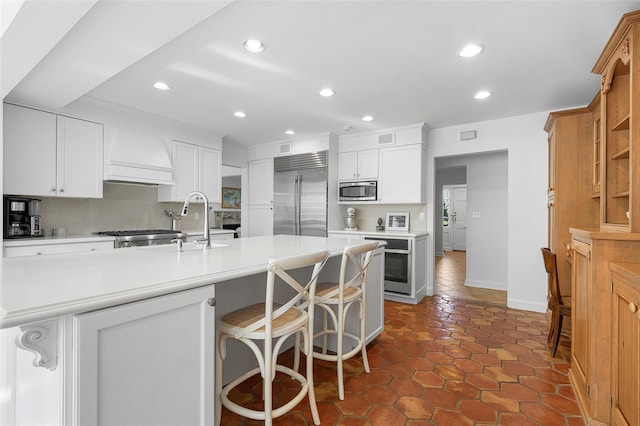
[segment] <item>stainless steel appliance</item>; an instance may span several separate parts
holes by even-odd
[[[12,196],[4,196],[3,235],[5,239],[10,239],[36,237],[42,237],[43,235],[41,224],[40,207],[41,200],[32,198]]]
[[[345,202],[356,201],[377,201],[378,197],[378,181],[358,181],[356,182],[339,182],[339,201]]]
[[[411,272],[412,244],[410,239],[396,238],[387,238],[365,237],[365,240],[372,240],[385,241],[387,244],[385,248],[385,272],[384,289],[385,291],[411,295]]]
[[[357,222],[356,213],[354,208],[348,208],[346,213],[346,217],[345,220],[346,226],[345,230],[357,230]]]
[[[118,248],[144,246],[151,246],[168,244],[177,239],[184,241],[186,241],[187,234],[179,231],[158,229],[152,229],[148,230],[128,230],[106,231],[94,232],[95,235],[111,236],[115,237],[114,247]]]
[[[274,234],[316,236],[327,237],[327,181],[328,177],[327,168],[327,151],[313,153],[279,157],[274,158]]]

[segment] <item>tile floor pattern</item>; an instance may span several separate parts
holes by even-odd
[[[469,287],[464,285],[466,274],[466,252],[460,251],[448,251],[442,256],[435,256],[436,281],[434,287],[434,293],[464,300],[472,300],[481,301],[498,304],[502,306],[506,306],[507,300],[507,292],[503,291]]]
[[[383,333],[368,346],[371,374],[365,374],[359,356],[345,363],[345,401],[338,400],[335,364],[317,360],[314,364],[315,389],[322,425],[412,425],[518,425],[571,426],[584,424],[567,376],[569,353],[568,341],[562,341],[556,357],[552,359],[546,347],[547,322],[543,314],[533,313],[475,301],[465,301],[438,295],[425,299],[415,306],[385,300],[385,328]],[[262,382],[254,376],[229,395],[232,399],[256,407],[261,407]],[[278,425],[300,425],[313,424],[306,398],[290,413],[273,421]],[[292,393],[297,384],[289,378],[279,374],[274,383],[275,404],[279,404]],[[262,423],[241,418],[225,409],[222,415],[222,425],[245,425]],[[283,355],[285,362],[290,363],[292,356],[290,350]]]

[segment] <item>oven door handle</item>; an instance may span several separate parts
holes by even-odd
[[[400,254],[410,254],[411,252],[412,251],[408,250],[390,249],[385,249],[385,253]]]

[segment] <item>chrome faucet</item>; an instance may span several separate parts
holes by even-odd
[[[200,243],[204,243],[203,249],[206,250],[211,248],[211,244],[209,224],[209,202],[206,196],[202,192],[198,191],[193,191],[188,195],[184,204],[182,208],[181,215],[182,217],[187,216],[190,201],[194,196],[198,196],[202,198],[204,203],[204,222],[203,239],[197,239],[193,242]]]

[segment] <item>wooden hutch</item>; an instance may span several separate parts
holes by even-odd
[[[560,279],[566,281],[570,275],[571,289],[563,288],[563,292],[570,292],[572,297],[571,346],[571,366],[569,377],[588,425],[640,425],[640,106],[640,11],[623,15],[592,71],[601,76],[601,91],[587,108],[551,113],[545,129],[549,134],[549,245],[561,258],[564,253],[568,258],[559,271]]]

